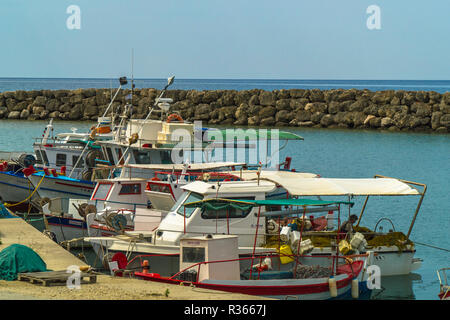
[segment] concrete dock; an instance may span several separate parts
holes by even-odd
[[[51,270],[66,270],[69,266],[74,265],[82,266],[87,264],[79,259],[29,224],[20,218],[11,218],[9,219],[0,219],[0,241],[1,239],[0,250],[1,250],[15,243],[27,246],[34,250],[44,261],[47,265],[47,268]]]
[[[0,300],[6,300],[12,299],[17,300],[103,300],[268,300],[259,297],[241,294],[235,294],[211,290],[152,282],[130,278],[114,277],[107,275],[98,275],[96,283],[81,284],[80,288],[72,289],[64,285],[54,285],[46,287],[22,281],[10,281],[0,280]],[[0,251],[14,243],[25,245],[31,248],[40,255],[50,270],[66,270],[71,265],[83,266],[87,264],[79,259],[23,220],[19,218],[12,218],[8,219],[0,219]]]

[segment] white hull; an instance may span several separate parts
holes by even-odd
[[[16,203],[21,201],[25,199],[33,192],[34,188],[29,183],[28,179],[24,176],[9,174],[5,172],[0,172],[0,201],[5,202]],[[33,196],[33,200],[34,199],[38,198],[37,193]]]
[[[60,177],[56,178],[52,176],[46,176],[42,182],[39,187],[38,192],[41,198],[62,198],[85,199],[89,199],[94,189],[94,183],[90,181],[79,180],[71,179],[64,177]],[[41,180],[43,176],[36,175],[32,175],[28,177],[32,181],[33,185],[37,186]]]

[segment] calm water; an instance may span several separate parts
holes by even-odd
[[[448,234],[450,223],[449,185],[450,177],[450,135],[438,134],[398,133],[358,130],[300,129],[284,128],[305,137],[305,141],[290,141],[287,146],[281,153],[281,157],[290,156],[294,159],[292,165],[297,171],[318,173],[325,177],[371,177],[376,174],[424,183],[429,186],[411,236],[411,240],[444,248],[450,249],[450,238]],[[409,276],[383,278],[381,283],[383,290],[375,292],[375,299],[407,299],[436,300],[439,287],[436,270],[445,267],[450,267],[450,252],[439,250],[418,244],[416,257],[424,259],[422,267]],[[419,198],[414,196],[404,197],[380,197],[369,200],[364,219],[364,225],[372,229],[381,217],[386,217],[392,220],[396,230],[407,232]],[[0,151],[31,151],[32,138],[41,136],[47,121],[22,121],[0,120]],[[261,83],[260,88],[265,89],[300,87],[292,81],[250,81],[241,85],[239,81],[217,80],[196,80],[185,83],[181,80],[175,80],[176,85],[200,90],[212,88],[217,89],[246,89]],[[423,81],[418,83],[406,82],[403,88],[400,83],[390,89],[426,90],[428,84],[429,90],[444,92],[449,90],[450,82],[446,81],[434,82]],[[55,133],[66,132],[75,127],[81,131],[88,130],[93,123],[73,122],[55,122]],[[53,83],[54,87],[48,85],[47,89],[62,88],[52,80],[34,81],[34,87],[27,81],[20,82],[24,89],[41,89],[44,84]],[[396,84],[387,82],[371,83],[358,82],[361,86],[371,89]],[[4,79],[0,79],[0,90],[19,90],[19,85],[5,85]],[[316,82],[315,86],[323,89],[330,85],[343,87],[343,82],[325,81],[319,87]],[[356,204],[351,213],[358,214],[364,198],[353,198]],[[63,81],[58,83],[73,88],[84,81],[83,80],[67,80],[73,87]],[[164,85],[164,80],[155,80],[148,87],[160,87]],[[101,82],[92,81],[84,87],[94,87],[95,83],[104,88]],[[382,224],[386,229],[390,228],[390,224]],[[354,84],[348,83],[352,87],[359,87]]]
[[[308,89],[312,89],[316,88],[324,90],[341,88],[346,89],[352,88],[361,89],[368,89],[374,91],[380,90],[433,91],[442,93],[450,91],[450,80],[441,80],[437,81],[431,80],[426,81],[422,80],[281,80],[217,79],[176,79],[170,88],[174,89],[189,90],[193,89],[198,90],[237,90],[262,89],[266,90],[299,88]],[[119,86],[118,79],[50,79],[28,78],[0,78],[0,92],[6,91],[27,90],[92,88],[115,88]],[[163,88],[168,81],[165,79],[134,79],[135,86],[138,88]],[[126,86],[130,89],[130,83]]]

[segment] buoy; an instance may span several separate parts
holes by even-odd
[[[357,278],[354,278],[352,281],[351,286],[351,290],[352,298],[357,299],[359,296],[359,282]]]
[[[331,297],[337,297],[337,289],[335,277],[331,276],[328,281],[329,283],[329,289]]]
[[[180,115],[173,113],[175,114],[170,114],[167,119],[166,122],[169,123],[173,120],[176,120],[180,122],[181,123],[185,122],[184,121],[183,119]]]
[[[288,242],[290,237],[291,229],[289,226],[283,226],[280,233],[280,237],[281,241],[286,242]]]
[[[50,169],[51,174],[55,177],[58,177],[56,170],[57,169],[51,168],[53,169]]]
[[[80,271],[84,272],[88,272],[89,271],[91,267],[86,265],[87,266],[81,266],[79,267]]]
[[[143,274],[147,274],[149,270],[149,264],[148,260],[144,260],[142,263],[143,270],[142,271]]]

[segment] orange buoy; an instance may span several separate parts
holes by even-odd
[[[147,274],[149,270],[149,264],[148,260],[144,260],[142,263],[142,267],[143,267],[142,273]]]
[[[166,122],[169,123],[173,120],[175,120],[175,119],[182,123],[184,122],[183,118],[179,115],[174,113],[172,114],[170,114],[167,119]]]

